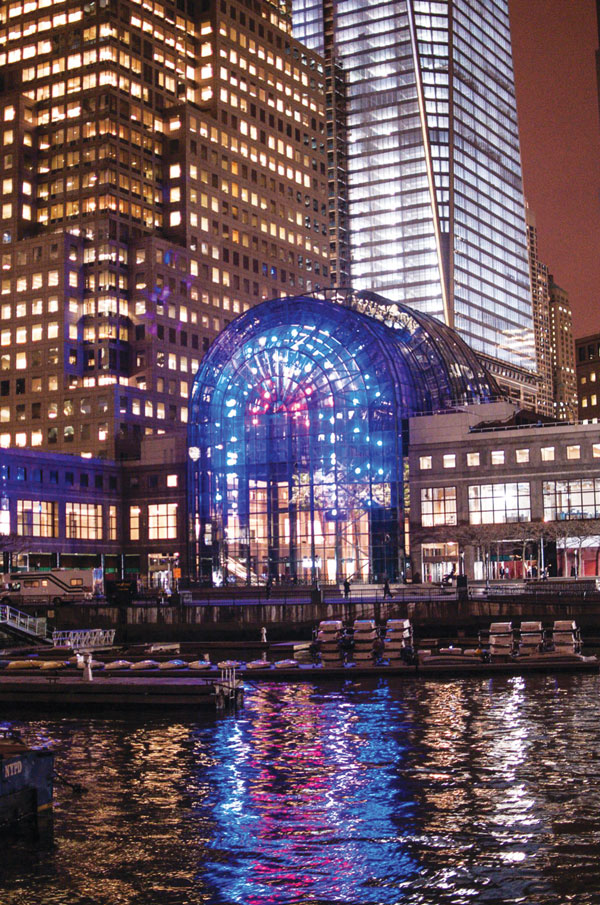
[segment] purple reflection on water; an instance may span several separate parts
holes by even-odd
[[[214,834],[209,844],[216,856],[203,865],[203,881],[222,895],[222,901],[254,904],[322,901],[397,902],[399,876],[406,880],[417,868],[403,845],[403,835],[409,828],[413,808],[408,792],[400,777],[406,750],[398,734],[398,705],[389,700],[389,729],[382,722],[382,706],[390,691],[384,686],[365,696],[353,694],[351,688],[338,694],[319,695],[310,685],[291,687],[272,685],[253,693],[241,718],[223,722],[217,727],[213,751],[215,757],[212,810]],[[389,884],[391,857],[395,882]]]

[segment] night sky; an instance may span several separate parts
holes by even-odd
[[[536,213],[540,257],[554,276],[555,282],[569,293],[573,314],[575,337],[600,331],[600,134],[595,56],[598,40],[595,0],[509,0],[525,192],[531,208]]]

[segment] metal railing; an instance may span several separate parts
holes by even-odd
[[[75,650],[81,650],[91,648],[109,647],[113,645],[116,629],[85,629],[83,630],[55,630],[52,634],[52,643],[54,647],[66,647]]]
[[[322,584],[319,589],[309,586],[304,587],[284,584],[273,585],[269,592],[264,586],[221,588],[196,588],[179,591],[178,601],[185,606],[198,606],[202,605],[219,606],[292,604],[297,605],[314,603],[315,590],[323,603],[336,603],[345,601],[343,588],[333,585]],[[457,590],[454,586],[434,584],[391,586],[392,601],[399,602],[438,598],[457,599]],[[347,601],[351,603],[378,603],[384,601],[384,593],[381,585],[362,585],[352,584]],[[166,600],[167,605],[172,601]]]
[[[0,604],[0,625],[3,624],[25,635],[46,641],[50,640],[48,636],[47,627],[47,622],[46,618],[34,617],[21,612],[6,604]]]

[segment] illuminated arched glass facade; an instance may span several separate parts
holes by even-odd
[[[488,401],[495,390],[473,353],[450,329],[427,316],[363,292],[343,301],[301,296],[264,302],[238,318],[221,334],[203,360],[192,390],[189,430],[193,558],[203,579],[256,583],[270,576],[301,581],[341,581],[348,575],[360,580],[398,579],[404,568],[403,427],[409,414],[437,411],[461,403]]]

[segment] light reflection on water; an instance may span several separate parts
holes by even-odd
[[[3,846],[0,858],[0,905],[271,905],[351,903],[361,905],[524,902],[539,905],[600,902],[600,746],[599,679],[595,676],[538,677],[444,681],[367,680],[337,685],[270,685],[247,689],[245,708],[236,716],[108,717],[56,716],[17,722],[28,739],[57,747],[57,766],[64,779],[88,786],[87,795],[77,799],[66,785],[57,785],[52,835],[38,840],[23,832]]]

